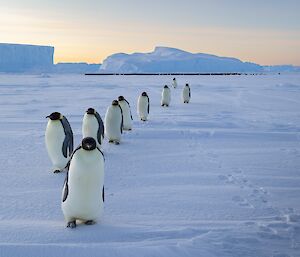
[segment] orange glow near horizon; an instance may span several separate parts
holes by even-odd
[[[257,63],[263,65],[272,65],[287,64],[300,65],[300,34],[297,28],[280,29],[272,28],[268,29],[264,28],[219,26],[215,25],[202,25],[192,24],[187,26],[179,23],[174,27],[171,22],[147,21],[142,20],[138,22],[131,20],[129,16],[123,20],[118,19],[118,13],[108,18],[103,11],[100,21],[98,15],[90,15],[91,10],[86,8],[87,14],[79,19],[67,15],[61,10],[50,13],[33,11],[29,8],[20,10],[10,9],[4,9],[0,17],[0,28],[1,42],[43,45],[50,45],[55,47],[54,62],[75,62],[102,63],[105,58],[112,54],[120,52],[128,53],[139,52],[151,52],[157,46],[165,46],[177,48],[194,53],[206,53],[220,56],[233,57],[246,61]],[[80,8],[77,14],[84,15]]]
[[[225,30],[222,28],[192,28],[179,33],[184,37],[178,39],[175,32],[168,34],[163,31],[158,34],[154,38],[154,31],[148,30],[148,35],[139,40],[138,44],[133,44],[133,40],[138,40],[136,37],[128,37],[128,31],[119,33],[114,36],[112,41],[108,42],[102,40],[103,44],[97,44],[97,42],[83,42],[77,41],[77,44],[69,46],[66,44],[55,46],[55,63],[60,62],[77,62],[102,63],[104,59],[110,55],[115,53],[152,52],[156,46],[164,46],[177,48],[194,53],[203,53],[214,54],[219,56],[234,57],[246,61],[257,63],[263,65],[274,65],[287,64],[300,65],[299,55],[295,55],[299,42],[288,41],[283,39],[290,36],[294,32],[283,32],[258,30],[254,31],[250,30],[246,31],[242,30]],[[188,36],[195,39],[193,41],[185,40]],[[257,37],[261,38],[259,44],[257,42]],[[233,47],[233,37],[235,42],[235,47]],[[270,40],[273,44],[270,48]],[[245,42],[244,38],[248,38]]]

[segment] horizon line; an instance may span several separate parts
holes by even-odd
[[[246,61],[238,57],[230,56],[219,55],[212,53],[196,52],[192,52],[171,46],[166,46],[160,45],[154,46],[152,51],[148,52],[136,51],[132,51],[128,53],[120,51],[121,52],[116,52],[108,55],[104,58],[102,62],[91,62],[82,60],[78,61],[68,61],[60,60],[56,61],[55,58],[55,52],[56,46],[52,45],[41,44],[23,43],[2,42],[0,42],[0,45],[17,45],[32,46],[45,47],[49,47],[54,48],[53,63],[54,65],[59,64],[65,64],[72,63],[77,64],[82,63],[90,65],[102,65],[104,60],[106,59],[112,55],[117,54],[124,54],[131,55],[136,53],[140,53],[145,54],[154,52],[156,48],[169,48],[178,50],[186,52],[192,54],[205,54],[223,58],[234,58],[239,60],[245,63],[245,62],[252,63],[262,66],[289,66],[300,67],[300,64],[283,63],[279,64],[261,64],[256,62],[250,61]]]

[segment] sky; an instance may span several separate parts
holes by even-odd
[[[300,65],[300,0],[294,0],[247,0],[139,0],[0,0],[0,43],[16,43],[46,45],[55,46],[54,62],[77,62],[100,63],[108,56],[115,53],[151,52],[157,46],[167,46],[181,49],[195,53],[208,53],[222,56],[235,57],[245,61],[249,61],[265,65],[289,64]]]

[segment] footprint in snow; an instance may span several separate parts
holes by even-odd
[[[255,187],[252,191],[252,192],[249,196],[255,201],[259,201],[265,203],[269,202],[268,201],[266,197],[268,195],[268,191],[261,187]]]
[[[295,223],[293,222],[297,223],[300,222],[300,215],[298,214],[288,214],[287,217],[287,221],[290,222]]]
[[[239,206],[244,207],[253,208],[253,206],[247,201],[248,200],[240,196],[233,196],[232,199],[232,201],[237,203]]]
[[[232,175],[230,174],[228,175],[219,175],[218,178],[223,181],[230,184],[234,183],[234,179]]]

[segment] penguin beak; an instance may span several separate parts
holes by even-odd
[[[51,117],[49,116],[49,115],[45,117],[47,118]]]

